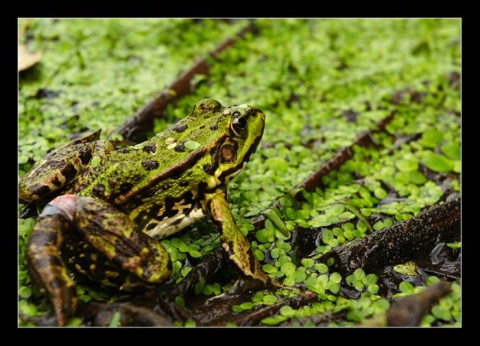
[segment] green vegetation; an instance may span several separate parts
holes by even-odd
[[[212,97],[224,104],[246,103],[258,106],[267,116],[266,128],[260,147],[244,172],[229,185],[229,201],[243,233],[254,232],[252,245],[264,271],[288,286],[302,286],[318,294],[318,301],[300,308],[283,306],[277,314],[262,320],[262,326],[278,325],[287,321],[299,326],[315,325],[312,316],[344,312],[344,318],[329,326],[353,326],[384,314],[390,306],[389,297],[383,296],[378,284],[378,276],[360,269],[345,277],[329,268],[331,264],[315,261],[329,250],[418,215],[423,210],[443,202],[446,193],[461,192],[461,103],[459,82],[461,74],[461,21],[456,19],[255,19],[259,34],[251,33],[214,59],[209,59],[211,74],[195,78],[193,92],[168,108],[164,118],[156,119],[154,132],[161,131],[176,119],[184,117],[198,99]],[[41,61],[29,70],[22,72],[19,79],[18,152],[19,178],[47,152],[73,139],[102,128],[102,139],[114,135],[115,130],[196,61],[247,24],[247,20],[137,19],[33,19],[21,40],[32,51],[42,51]],[[192,268],[184,263],[186,258],[201,258],[220,246],[220,238],[209,227],[199,228],[162,241],[172,257],[174,279],[179,282]],[[26,316],[39,316],[49,309],[48,303],[32,286],[24,264],[24,250],[35,219],[19,219],[19,311]],[[372,134],[374,145],[365,147],[354,145],[352,158],[322,179],[323,188],[307,191],[295,188],[343,148],[351,146],[360,134],[377,128],[376,124],[393,113],[393,118],[384,131]],[[423,319],[421,326],[461,326],[461,287],[458,279],[452,283],[452,293],[441,299]],[[411,280],[416,274],[414,263],[399,263],[394,271],[403,278],[393,297],[402,297],[420,292],[440,278],[433,275],[424,280]],[[291,235],[298,228],[323,228],[318,244],[310,258],[294,258]],[[257,291],[251,301],[233,306],[234,311],[241,312],[276,303],[290,293],[266,294]],[[79,285],[77,289],[82,300],[113,300],[119,297]],[[223,290],[219,283],[201,282],[195,287],[196,293],[208,296],[220,294]],[[267,217],[263,227],[256,231],[250,221],[261,212]],[[358,292],[357,299],[344,297],[339,290],[342,284]],[[459,252],[461,242],[450,245]],[[296,192],[301,194],[302,202],[295,199]],[[194,320],[184,326],[195,326]]]

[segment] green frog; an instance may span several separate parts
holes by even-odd
[[[111,141],[99,139],[100,131],[72,142],[51,152],[36,164],[22,179],[19,186],[19,197],[22,202],[48,202],[37,219],[27,247],[27,268],[34,283],[49,297],[59,325],[64,326],[75,312],[78,303],[70,270],[82,275],[104,287],[127,291],[156,286],[168,280],[171,274],[171,265],[168,253],[158,240],[180,231],[203,217],[209,216],[221,236],[222,246],[228,257],[240,270],[243,277],[257,287],[283,286],[264,273],[247,240],[238,228],[227,201],[227,184],[241,172],[256,150],[264,132],[265,114],[257,108],[244,104],[224,107],[215,99],[205,99],[196,103],[191,114],[167,130],[142,143],[128,147],[116,149]]]

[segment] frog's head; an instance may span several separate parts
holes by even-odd
[[[224,108],[223,114],[230,115],[229,131],[225,141],[221,146],[219,153],[220,158],[219,167],[222,172],[219,179],[226,184],[230,179],[234,177],[240,172],[250,159],[253,154],[256,150],[264,132],[265,118],[265,114],[259,109],[249,105],[243,104]]]
[[[225,185],[243,169],[257,148],[264,131],[265,119],[265,114],[257,108],[249,105],[243,104],[223,107],[218,101],[210,99],[205,99],[197,103],[194,108],[194,113],[198,117],[202,115],[214,122],[215,125],[208,127],[216,132],[210,143],[208,151],[211,158],[211,164],[205,166],[204,168],[207,173],[213,175],[216,183],[210,182],[209,186],[221,184]]]

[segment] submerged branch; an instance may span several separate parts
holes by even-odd
[[[434,207],[412,218],[371,234],[364,238],[358,239],[347,245],[334,249],[320,257],[319,261],[324,262],[332,256],[335,260],[332,269],[338,271],[343,275],[349,275],[358,268],[362,268],[367,272],[375,273],[387,266],[400,263],[424,256],[432,251],[436,244],[440,242],[452,242],[460,239],[460,210],[461,198],[456,199]]]

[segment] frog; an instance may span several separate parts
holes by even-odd
[[[117,148],[111,140],[100,138],[100,130],[51,151],[34,165],[21,179],[19,185],[19,198],[22,203],[43,203],[43,208],[35,221],[26,249],[26,267],[34,285],[49,299],[58,326],[65,326],[77,310],[78,303],[73,276],[81,276],[105,288],[128,292],[157,287],[169,279],[173,270],[170,257],[160,240],[183,230],[200,220],[209,217],[216,230],[220,233],[221,245],[229,260],[242,276],[239,288],[243,290],[255,287],[285,287],[264,272],[246,237],[239,229],[227,200],[227,186],[245,167],[259,146],[265,128],[265,115],[259,108],[246,104],[223,106],[218,100],[207,98],[196,102],[190,115],[182,119],[166,130],[139,144]]]

